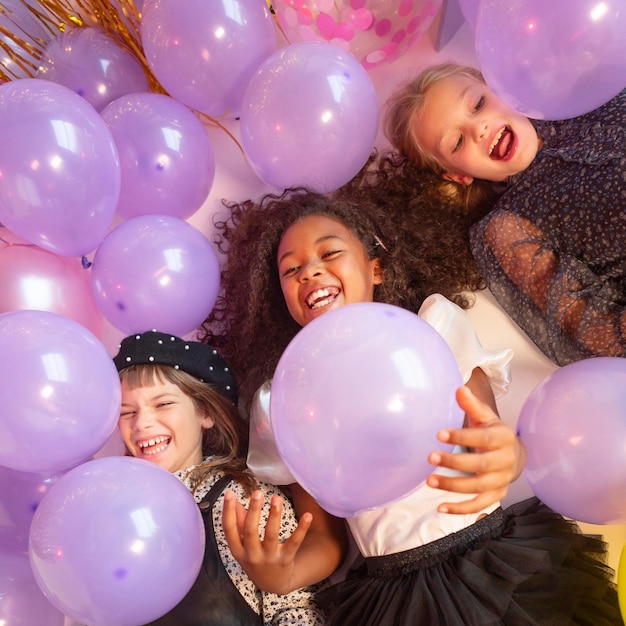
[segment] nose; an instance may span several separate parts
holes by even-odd
[[[153,411],[146,409],[137,409],[133,426],[135,430],[149,429],[153,426],[155,422],[154,415]]]
[[[303,283],[311,279],[319,276],[323,274],[323,267],[320,261],[316,260],[317,261],[311,261],[302,267],[300,271],[300,279]]]
[[[473,125],[473,129],[472,133],[476,141],[480,141],[488,136],[488,126],[486,122],[478,121]]]

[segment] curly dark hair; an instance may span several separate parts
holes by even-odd
[[[362,171],[349,183],[332,193],[320,194],[305,188],[290,188],[279,194],[267,194],[258,201],[224,202],[231,214],[224,220],[216,222],[215,244],[227,255],[227,264],[222,274],[222,290],[215,307],[203,324],[198,338],[217,347],[230,364],[237,379],[241,398],[247,406],[257,388],[272,376],[281,354],[300,328],[290,316],[282,294],[277,267],[277,251],[284,232],[295,221],[307,215],[324,215],[340,221],[353,232],[363,244],[370,259],[379,258],[383,272],[383,283],[375,287],[374,300],[402,307],[417,313],[426,296],[438,292],[467,309],[472,303],[467,293],[485,287],[470,254],[468,234],[471,218],[462,207],[442,198],[435,186],[438,176],[418,170],[396,155],[374,153]]]

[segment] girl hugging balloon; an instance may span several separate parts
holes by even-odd
[[[384,130],[393,146],[417,167],[435,172],[441,178],[431,184],[441,188],[445,197],[455,196],[473,206],[477,194],[492,196],[483,208],[489,211],[470,228],[471,247],[482,276],[500,304],[547,356],[560,365],[592,356],[626,356],[626,89],[598,108],[575,118],[555,121],[532,120],[510,108],[495,95],[476,69],[450,63],[429,67],[397,90],[388,103]]]
[[[206,547],[202,568],[191,590],[176,607],[152,624],[178,626],[201,624],[205,626],[303,624],[324,624],[323,614],[313,601],[313,593],[321,586],[304,583],[293,574],[299,564],[294,559],[311,524],[310,512],[298,524],[290,501],[274,486],[257,482],[245,466],[245,442],[247,437],[236,408],[237,399],[236,384],[229,368],[216,350],[207,345],[155,331],[125,337],[114,360],[120,374],[122,394],[119,430],[129,453],[133,456],[156,464],[176,474],[191,491],[202,512],[206,535]],[[221,519],[225,500],[247,506],[265,525],[264,541],[256,534],[256,548],[272,553],[273,565],[264,564],[265,579],[250,567],[251,575],[234,559],[227,546]],[[318,573],[312,568],[306,568],[305,577],[315,577]],[[327,557],[317,555],[317,560],[325,565]],[[263,491],[271,498],[265,501]]]
[[[327,197],[299,188],[253,202],[230,204],[231,216],[219,226],[224,247],[228,246],[228,265],[223,277],[224,297],[205,324],[205,340],[219,340],[223,352],[236,361],[246,404],[250,405],[251,437],[248,464],[255,474],[282,483],[295,482],[272,442],[269,410],[270,378],[282,352],[301,327],[329,311],[350,303],[379,301],[416,311],[443,336],[455,355],[466,384],[458,390],[457,399],[465,414],[467,428],[440,431],[440,440],[466,448],[454,453],[433,452],[429,459],[439,469],[409,495],[380,508],[351,517],[346,521],[363,558],[351,568],[344,580],[318,594],[318,599],[331,613],[330,623],[344,626],[438,624],[455,625],[576,623],[619,624],[616,592],[610,581],[612,571],[603,564],[606,548],[601,540],[578,533],[578,527],[533,498],[503,510],[499,503],[510,481],[518,475],[524,462],[524,447],[497,415],[492,388],[503,392],[508,382],[509,349],[491,353],[482,347],[464,311],[448,298],[466,302],[460,290],[478,280],[467,268],[455,276],[452,269],[464,262],[461,248],[446,249],[444,231],[434,238],[435,222],[427,234],[403,227],[401,203],[383,208],[362,193],[356,202],[345,189]],[[256,518],[237,521],[227,509],[224,528],[238,550],[246,551],[237,528],[253,528]],[[440,256],[441,264],[423,262]],[[246,395],[261,384],[255,396]],[[443,293],[431,293],[433,284]]]

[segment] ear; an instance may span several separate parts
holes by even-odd
[[[213,419],[213,418],[208,415],[205,415],[201,420],[201,426],[203,430],[207,430],[213,427],[215,423]]]
[[[465,186],[469,185],[473,182],[474,178],[468,175],[458,173],[446,172],[448,171],[442,173],[442,177],[446,180],[448,180]]]
[[[383,280],[383,271],[381,267],[379,258],[375,258],[372,263],[373,281],[373,285],[378,285],[382,284]]]

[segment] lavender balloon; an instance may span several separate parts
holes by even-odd
[[[527,449],[527,461],[524,474],[536,496],[558,512],[580,521],[595,524],[626,523],[626,358],[600,357],[580,361],[567,365],[551,374],[532,391],[521,410],[518,423],[519,434]]]
[[[115,213],[120,191],[120,172],[118,156],[112,136],[104,121],[89,103],[66,87],[42,79],[20,79],[0,85],[0,170],[3,174],[0,189],[0,222],[17,234],[49,251],[65,256],[81,256],[95,249],[107,233]]]
[[[35,579],[27,554],[11,550],[7,551],[0,549],[0,623],[4,626],[63,626],[65,622],[65,616],[52,605],[41,591]]]
[[[462,426],[463,415],[455,400],[455,390],[463,384],[458,366],[446,342],[428,323],[409,311],[381,303],[359,303],[345,306],[327,313],[305,326],[290,343],[280,359],[273,379],[270,400],[271,425],[279,453],[299,483],[329,512],[341,517],[351,517],[365,510],[382,506],[413,491],[433,471],[427,459],[430,452],[440,446],[435,435],[442,428]]]
[[[61,474],[56,474],[15,471],[0,464],[0,514],[0,551],[4,549],[20,550],[26,553],[28,549],[28,541],[30,526],[36,509],[43,498]]]
[[[94,626],[135,626],[148,623],[170,610],[186,595],[197,577],[203,559],[205,538],[202,518],[193,497],[179,479],[167,471],[151,463],[127,457],[105,457],[84,464],[68,472],[55,483],[38,507],[31,525],[30,540],[30,558],[36,580],[49,601],[63,613],[82,624]]]
[[[60,34],[48,44],[40,61],[37,77],[64,85],[84,98],[98,111],[117,98],[127,94],[139,91],[149,91],[148,79],[138,59],[102,30],[94,27],[71,28]]]
[[[196,329],[213,308],[219,291],[220,273],[217,255],[211,243],[202,233],[186,222],[170,216],[149,215],[133,218],[123,223],[110,232],[97,250],[91,270],[91,284],[96,303],[105,317],[113,326],[127,334],[154,329],[182,336]]]
[[[623,0],[550,0],[481,0],[478,7],[475,30],[475,45],[480,68],[487,82],[494,92],[510,106],[530,117],[541,119],[566,119],[586,113],[604,104],[626,87],[626,12]]]
[[[141,23],[141,36],[146,59],[153,73],[170,95],[190,107],[214,117],[238,117],[247,84],[257,68],[276,48],[276,34],[273,21],[266,2],[257,0],[145,0]]]
[[[110,357],[96,337],[77,322],[55,313],[25,310],[0,314],[0,395],[3,399],[0,415],[0,464],[19,471],[53,473],[73,467],[89,458],[103,446],[117,426],[121,396],[119,377]]]
[[[321,193],[334,190],[354,177],[364,164],[372,151],[378,128],[378,101],[373,85],[366,71],[352,55],[324,42],[301,42],[289,46],[275,53],[263,63],[251,80],[246,91],[241,114],[241,141],[250,165],[262,180],[278,189],[305,184]]]
[[[200,208],[210,192],[215,177],[215,155],[206,130],[198,118],[184,105],[168,96],[151,93],[136,93],[119,98],[107,106],[101,113],[113,136],[120,157],[121,175],[121,191],[117,214],[125,218],[154,214],[168,215],[185,220]]]

